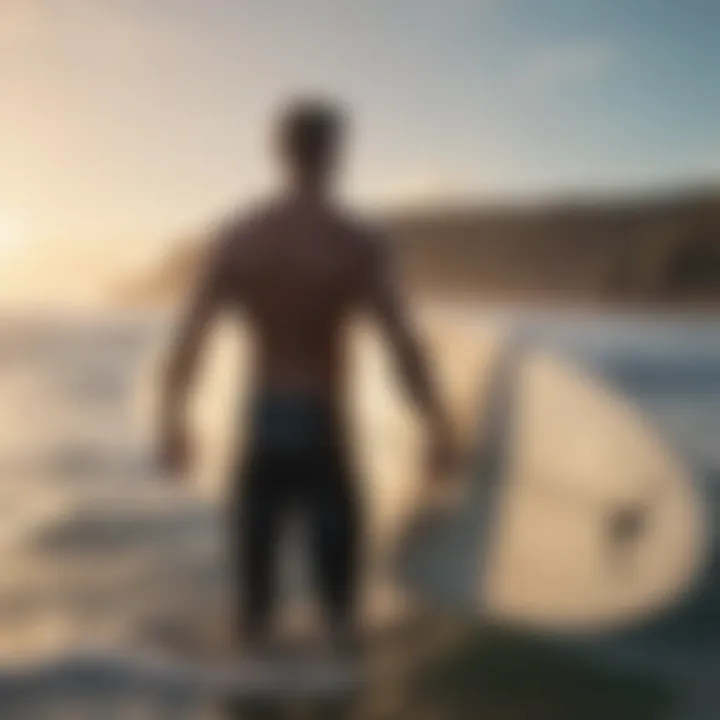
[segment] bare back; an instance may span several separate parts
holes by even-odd
[[[231,228],[225,242],[223,275],[226,292],[226,303],[243,311],[252,337],[255,355],[254,382],[259,390],[300,392],[315,395],[336,403],[344,385],[346,321],[364,294],[364,285],[372,255],[372,243],[358,225],[327,205],[299,200],[287,200],[278,203],[253,220]]]
[[[178,427],[183,427],[187,392],[209,322],[222,307],[244,314],[255,356],[253,383],[255,392],[299,393],[321,399],[337,410],[343,411],[346,367],[345,335],[350,317],[357,310],[365,309],[377,321],[396,360],[399,379],[427,421],[434,437],[442,444],[449,434],[447,421],[430,377],[428,365],[394,272],[386,244],[374,233],[321,200],[295,199],[282,200],[250,219],[228,224],[219,234],[182,321],[170,355],[163,393],[162,422],[170,449]]]

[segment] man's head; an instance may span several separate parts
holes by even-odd
[[[314,189],[321,189],[326,186],[335,167],[342,141],[342,137],[345,127],[345,117],[343,112],[338,106],[326,101],[305,99],[292,102],[280,113],[277,130],[277,137],[282,160],[293,182]]]

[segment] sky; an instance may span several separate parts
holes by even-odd
[[[332,96],[346,104],[353,116],[352,144],[344,175],[346,196],[370,208],[428,202],[543,196],[582,191],[624,191],[720,178],[720,2],[716,0],[245,0],[0,0],[0,284],[21,286],[25,269],[42,264],[56,282],[86,275],[85,264],[99,277],[152,261],[175,242],[231,208],[269,190],[274,180],[267,123],[283,98],[307,92]]]

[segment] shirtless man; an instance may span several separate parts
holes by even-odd
[[[222,310],[243,311],[255,350],[249,448],[234,485],[232,545],[243,602],[238,603],[238,623],[246,640],[263,642],[267,637],[274,603],[275,542],[287,509],[298,509],[308,521],[318,588],[331,634],[338,640],[353,633],[358,555],[359,511],[345,438],[346,332],[349,318],[360,311],[374,315],[393,349],[402,382],[427,422],[429,472],[439,478],[450,459],[449,427],[432,384],[426,361],[399,291],[387,247],[380,236],[340,208],[333,200],[331,187],[344,129],[342,113],[324,102],[306,101],[294,103],[280,116],[277,138],[287,186],[277,199],[246,217],[228,222],[217,234],[172,351],[164,385],[160,454],[166,470],[180,476],[188,467],[190,443],[186,433],[185,401],[197,356],[212,320]]]

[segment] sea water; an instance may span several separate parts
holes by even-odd
[[[0,676],[0,707],[4,697],[14,697],[12,669],[35,666],[44,656],[63,657],[89,645],[126,648],[154,639],[161,645],[191,619],[214,616],[226,585],[226,573],[214,558],[222,524],[212,480],[197,494],[159,482],[153,473],[147,412],[144,425],[137,414],[138,386],[146,381],[147,359],[167,338],[168,324],[163,314],[131,313],[58,315],[0,319],[0,534],[0,659],[7,672]],[[599,374],[637,404],[694,470],[715,529],[715,553],[693,603],[654,626],[608,640],[597,649],[612,663],[646,667],[664,677],[678,677],[683,688],[690,688],[687,713],[720,713],[720,701],[713,678],[720,664],[720,590],[718,522],[720,498],[720,317],[707,315],[666,316],[444,307],[432,311],[481,334],[490,326],[522,335],[527,341],[559,352]],[[232,417],[231,385],[224,383],[207,412],[222,418]],[[99,679],[86,671],[78,677],[96,685]],[[204,620],[196,629],[197,634],[214,632]],[[42,675],[37,675],[34,693],[42,690]],[[48,678],[45,695],[58,691]],[[216,433],[205,427],[206,438]]]

